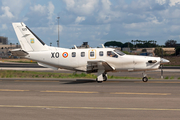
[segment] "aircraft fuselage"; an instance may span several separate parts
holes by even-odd
[[[92,61],[90,62],[96,61],[94,62],[102,61],[107,62],[113,69],[113,71],[130,71],[128,72],[135,71],[141,71],[154,70],[159,68],[161,58],[159,57],[140,56],[134,55],[129,55],[123,54],[121,55],[117,54],[114,50],[116,49],[108,48],[102,48],[74,49],[65,49],[53,48],[57,50],[46,51],[30,52],[29,51],[29,55],[26,56],[26,58],[43,63],[48,65],[53,66],[57,68],[61,68],[73,70],[87,71],[87,67],[88,63],[87,61]],[[114,56],[112,56],[108,55],[108,52],[113,52]],[[157,61],[155,62],[148,62],[150,61]]]

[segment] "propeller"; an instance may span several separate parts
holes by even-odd
[[[163,79],[163,64],[165,64],[171,61],[168,60],[163,58],[163,48],[160,50],[162,50],[161,54],[162,52],[161,56],[161,60],[160,62],[161,68],[161,79]]]
[[[166,59],[162,58],[161,59],[160,63],[161,67],[161,79],[163,79],[163,64],[169,63],[170,61]]]

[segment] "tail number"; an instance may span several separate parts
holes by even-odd
[[[22,28],[22,31],[27,31],[27,28]]]
[[[51,58],[59,58],[59,52],[51,52]]]

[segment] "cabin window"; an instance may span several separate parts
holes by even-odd
[[[92,52],[94,51],[90,52],[90,57],[94,57],[94,52]]]
[[[103,51],[100,51],[99,54],[99,56],[103,56]]]
[[[113,51],[107,51],[107,56],[111,57],[118,58],[118,54],[117,56]]]
[[[85,52],[81,52],[81,57],[85,57]]]
[[[76,57],[76,52],[72,52],[72,57]]]

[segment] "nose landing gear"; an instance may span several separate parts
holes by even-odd
[[[142,74],[143,76],[142,80],[143,82],[147,82],[148,80],[147,76],[145,72],[145,70]]]

